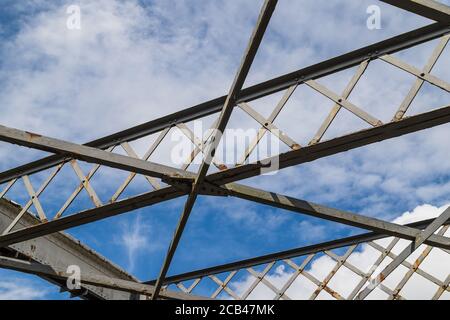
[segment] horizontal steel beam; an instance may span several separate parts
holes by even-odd
[[[427,18],[432,20],[446,24],[450,24],[450,7],[442,3],[432,0],[381,0],[381,1],[416,14]]]
[[[243,86],[259,48],[271,18],[277,4],[279,0],[265,0],[258,17],[257,21],[242,59],[235,76],[224,104],[214,128],[210,143],[206,147],[205,153],[186,201],[182,212],[171,240],[159,274],[158,280],[155,285],[155,292],[152,298],[154,300],[157,298],[163,281],[169,269],[187,223],[193,208],[211,164],[222,136],[231,117],[237,98],[241,91]]]
[[[93,285],[116,290],[152,296],[154,291],[154,286],[126,280],[99,275],[91,273],[86,273],[81,270],[80,278],[81,284]],[[66,280],[73,275],[61,269],[54,268],[48,265],[1,256],[0,257],[0,268],[3,268],[55,279]],[[206,298],[185,293],[162,289],[159,294],[162,298],[181,300],[205,300]]]
[[[290,151],[261,161],[233,168],[212,174],[207,177],[207,181],[219,185],[225,184],[257,176],[264,170],[269,173],[268,165],[279,164],[273,170],[285,168],[309,162],[325,157],[361,147],[393,138],[430,128],[450,122],[450,106],[446,106],[435,110],[405,118],[402,120],[385,124],[377,127],[363,130],[295,150]]]
[[[375,59],[383,55],[397,52],[437,38],[450,32],[450,26],[436,23],[394,37],[333,58],[258,84],[242,90],[236,103],[251,101],[287,89],[291,86],[308,80],[315,79],[356,66],[368,59]],[[131,141],[160,131],[168,127],[198,119],[219,112],[224,104],[226,96],[217,98],[166,116],[145,123],[87,143],[86,146],[105,149],[125,141]],[[0,184],[7,182],[11,179],[38,172],[55,166],[67,160],[63,155],[52,155],[0,173]]]
[[[73,158],[159,178],[169,182],[174,178],[194,178],[188,172],[162,165],[107,152],[101,149],[150,134],[141,132],[142,136],[131,137],[123,141],[118,140],[107,142],[108,146],[84,146],[11,128],[0,126],[0,140],[54,153],[54,155],[8,171],[0,174],[0,178],[5,182],[13,178],[40,171]],[[181,196],[186,193],[179,188],[169,187],[160,190],[122,201],[86,211],[84,213],[91,211],[96,215],[91,217],[82,217],[78,214],[35,226],[28,229],[19,230],[7,235],[0,237],[0,246],[16,243],[18,238],[30,239],[53,232],[93,221],[134,209]],[[380,132],[368,130],[362,131],[364,133],[371,131],[369,135],[360,135],[358,141],[354,140],[359,132],[348,141],[339,144],[342,137],[302,149],[288,152],[268,160],[280,162],[280,168],[284,168],[380,141],[448,122],[445,115],[419,123],[407,123],[409,119],[400,122],[404,127],[395,127],[379,126],[384,128]],[[338,215],[333,215],[322,206],[319,211],[316,206],[315,210],[310,210],[306,213],[321,216],[329,220],[333,220],[372,229],[378,232],[395,236],[414,238],[418,236],[416,230],[357,215],[350,218],[347,213],[340,211]],[[395,5],[441,22],[440,28],[448,28],[449,16],[445,6],[436,6],[433,0],[395,1],[385,0]],[[154,287],[135,283],[131,281],[88,274],[83,276],[82,281],[89,284],[102,286],[109,288],[150,295],[154,292]],[[0,266],[58,279],[65,280],[69,275],[62,271],[46,265],[4,257],[0,257]],[[217,173],[207,177],[207,181],[218,185],[259,175],[264,165],[260,162]],[[276,195],[278,201],[269,200],[266,193],[259,201],[282,208],[301,212],[298,200]],[[285,87],[280,86],[273,92],[266,91],[262,96],[285,89],[293,84],[297,84],[326,75],[326,71],[317,75],[313,73],[306,75],[302,74]],[[236,185],[231,185],[231,195],[240,194],[240,197],[255,201],[257,196],[236,191]],[[381,55],[394,52],[382,52],[378,50],[365,56],[364,60],[377,58]],[[185,294],[165,291],[160,294],[167,297],[177,299]],[[345,61],[344,66],[335,65],[335,70],[328,73],[333,73],[358,64],[351,65],[351,61]],[[429,242],[432,246],[443,246],[442,240],[433,235]],[[165,127],[175,125],[180,120],[176,119]],[[193,298],[189,294],[182,299]],[[258,98],[251,97],[241,102]],[[218,111],[206,110],[211,114]],[[442,248],[449,248],[446,242]],[[298,201],[293,205],[292,200]],[[154,126],[148,130],[155,130]],[[159,191],[163,194],[155,195]],[[243,97],[239,96],[237,102]]]
[[[395,137],[429,128],[450,122],[450,106],[417,115],[377,127],[361,131],[285,153],[280,155],[279,162],[280,168],[284,168],[335,154]],[[25,229],[19,230],[0,236],[0,247],[2,247],[48,234],[99,220],[172,199],[188,194],[189,190],[176,187],[167,187],[161,189],[105,205],[101,207],[91,209]],[[222,185],[259,175],[261,170],[265,165],[260,162],[249,164],[206,176],[206,182],[212,182],[217,185]],[[271,160],[278,161],[276,158]]]
[[[422,232],[416,229],[382,220],[341,210],[332,208],[279,194],[273,192],[269,192],[255,188],[238,184],[229,184],[222,187],[229,191],[230,195],[243,199],[263,204],[320,218],[376,232],[410,240],[414,240]],[[450,238],[436,235],[432,235],[427,240],[428,245],[450,250]]]
[[[127,156],[105,151],[100,149],[77,144],[29,132],[0,125],[0,141],[3,141],[49,152],[60,154],[66,158],[72,158],[108,166],[114,168],[160,178],[164,180],[173,177],[183,177],[188,178],[194,176],[183,170]]]
[[[309,246],[302,247],[270,254],[234,262],[198,270],[172,276],[166,277],[164,284],[166,285],[199,278],[242,269],[282,260],[294,258],[330,250],[337,249],[359,244],[381,239],[388,237],[387,235],[381,234],[374,232],[370,232],[362,234],[321,243]],[[433,218],[404,225],[412,228],[423,229],[435,220]],[[153,284],[156,280],[155,279],[144,283]],[[447,220],[446,225],[450,224],[450,220]]]
[[[18,230],[7,234],[0,237],[0,247],[4,247],[16,243],[32,239],[49,234],[100,220],[151,205],[179,197],[187,194],[174,187],[167,187],[123,200],[101,206],[101,207],[89,209],[72,215],[59,218],[54,220]]]

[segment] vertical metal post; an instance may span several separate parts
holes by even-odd
[[[266,0],[262,8],[255,28],[249,42],[248,46],[232,85],[226,99],[220,115],[217,126],[207,150],[197,175],[193,183],[191,191],[185,204],[184,210],[179,221],[158,278],[155,287],[155,292],[151,299],[156,299],[158,295],[165,277],[192,209],[198,195],[199,188],[203,182],[215,153],[221,137],[230,118],[231,114],[249,71],[271,17],[278,1],[276,0]]]

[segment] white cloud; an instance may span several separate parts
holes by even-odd
[[[314,223],[307,221],[301,221],[296,228],[296,234],[300,239],[308,241],[309,240],[313,240],[318,241],[324,238],[325,238],[327,229],[325,225],[316,223]]]
[[[146,224],[141,220],[140,216],[136,216],[131,223],[123,223],[121,233],[116,241],[122,245],[126,251],[128,264],[128,268],[130,272],[134,271],[135,266],[137,261],[138,255],[142,254],[152,248],[151,247],[149,238],[150,232],[150,226]]]
[[[259,6],[249,1],[204,1],[195,6],[188,1],[157,1],[145,9],[139,1],[100,0],[95,2],[83,0],[78,2],[82,11],[82,29],[74,32],[67,29],[65,7],[72,2],[29,1],[21,10],[38,7],[44,10],[20,22],[18,34],[2,46],[0,103],[2,108],[2,124],[25,129],[78,142],[82,142],[153,119],[223,94],[227,91],[253,26]],[[448,136],[448,125],[425,132],[380,144],[295,168],[287,169],[270,178],[264,177],[254,182],[258,187],[340,207],[356,206],[360,213],[393,219],[398,205],[405,209],[423,201],[439,204],[447,202],[448,185],[443,179],[450,169]],[[374,1],[346,1],[325,2],[292,0],[279,3],[248,80],[248,84],[267,79],[425,24],[425,20],[382,3],[383,30],[370,32],[365,28],[366,7]],[[413,77],[382,63],[373,62],[350,98],[352,102],[385,121],[389,119],[414,81]],[[303,146],[307,144],[332,106],[331,102],[301,85],[275,123]],[[265,226],[275,233],[285,218],[280,216],[267,221],[265,216],[232,203],[228,209],[230,220],[260,230]],[[129,266],[133,268],[137,252],[145,240],[144,230],[129,225],[121,239],[127,249]],[[343,110],[329,129],[326,139],[367,126]],[[419,95],[409,114],[448,103],[448,94],[433,92],[425,86],[426,90]],[[1,144],[2,168],[22,163],[40,155],[28,150],[19,152],[17,147]],[[425,63],[435,43],[414,48],[411,55],[398,55],[420,68]],[[338,92],[342,90],[354,70],[318,80]],[[450,68],[447,49],[433,72],[448,81]],[[235,112],[232,124],[237,127],[251,126],[260,128],[254,121]],[[153,160],[169,164],[170,144],[163,143]],[[270,99],[250,103],[263,113],[272,108],[276,102]],[[110,188],[112,177],[100,176],[102,185],[95,185],[97,190]],[[141,155],[148,144],[140,144],[136,151]]]
[[[421,269],[441,281],[445,281],[448,276],[448,271],[450,267],[450,255],[435,247],[420,265]],[[406,284],[399,294],[408,299],[431,299],[438,289],[437,285],[415,273]],[[356,286],[361,278],[343,265],[327,285],[342,296],[347,297]],[[368,272],[381,253],[370,246],[364,244],[348,258],[348,261],[363,272]],[[448,205],[439,208],[428,204],[417,207],[412,212],[406,212],[393,221],[396,223],[404,224],[435,217],[444,211]],[[286,292],[291,299],[308,299],[317,288],[317,286],[301,274],[292,284]],[[337,263],[327,255],[322,255],[307,266],[305,270],[320,281],[324,279]],[[265,277],[270,282],[280,290],[293,274],[293,270],[285,265],[280,265]],[[249,297],[251,299],[274,299],[275,293],[261,282]],[[230,283],[230,287],[241,296],[256,279],[250,275],[240,280]],[[407,271],[407,267],[401,266],[382,283],[393,290]],[[383,299],[388,296],[377,288],[369,295],[369,299]],[[406,260],[412,264],[426,247],[422,245]],[[397,255],[409,242],[401,240],[394,247],[392,252]],[[374,272],[374,278],[392,259],[386,258]],[[380,239],[375,242],[386,248],[393,238]],[[333,299],[327,292],[323,291],[319,294],[318,299]],[[448,298],[448,294],[441,297]]]
[[[27,300],[44,299],[48,292],[44,289],[37,286],[31,281],[23,279],[11,279],[7,280],[0,280],[0,300]]]
[[[78,1],[82,14],[81,30],[67,30],[65,9],[71,1],[60,1],[50,4],[44,1],[29,1],[29,11],[39,8],[38,14],[28,16],[19,23],[19,33],[3,45],[0,98],[3,114],[2,123],[7,125],[79,142],[83,142],[146,121],[223,94],[227,91],[251,31],[259,7],[247,1],[204,1],[196,7],[187,1],[157,1],[144,7],[140,1],[101,0],[96,2]],[[295,0],[279,3],[250,74],[248,84],[264,80],[335,55],[425,24],[426,20],[382,3],[383,30],[368,31],[365,23],[367,7],[372,1],[352,2],[341,0],[323,6],[312,0],[299,2]],[[448,152],[441,142],[447,131],[440,130],[388,146],[389,152],[380,153],[376,147],[351,159],[323,161],[317,166],[306,166],[306,174],[315,177],[306,183],[285,178],[284,172],[270,179],[270,191],[295,190],[297,196],[317,195],[317,189],[328,191],[319,193],[324,202],[341,201],[345,196],[359,197],[374,186],[380,186],[376,201],[367,200],[363,206],[367,213],[380,215],[373,210],[391,199],[381,194],[402,189],[424,201],[433,201],[441,194],[434,189],[418,190],[416,184],[426,174],[438,175],[448,170],[447,162],[441,160]],[[397,105],[415,78],[382,63],[373,63],[349,99],[370,112],[387,119],[391,116],[385,102],[391,107]],[[303,145],[307,143],[333,103],[301,85],[281,114],[276,124]],[[0,150],[4,161],[0,164],[4,169],[37,157],[38,153],[3,144]],[[353,116],[345,118],[343,110],[331,127],[327,138],[359,128],[361,121]],[[337,91],[342,90],[352,71],[319,80]],[[152,160],[170,164],[170,144],[162,143]],[[260,127],[256,122],[238,113],[230,122],[237,127]],[[411,55],[417,64],[427,60],[432,45],[423,45]],[[251,102],[262,112],[271,107],[272,100]],[[416,154],[415,160],[404,156],[420,143],[422,152]],[[440,100],[433,95],[425,98],[428,104],[447,99],[444,94]],[[442,64],[436,66],[445,78],[447,69]],[[138,154],[143,154],[144,144],[138,144]],[[346,32],[335,32],[337,26]],[[404,200],[413,201],[403,194]],[[26,7],[20,7],[20,11],[27,11]]]

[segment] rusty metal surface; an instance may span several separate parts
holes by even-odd
[[[447,232],[450,209],[435,220],[404,226],[246,186],[235,183],[241,180],[260,175],[269,163],[278,162],[277,170],[286,168],[450,122],[450,105],[408,117],[404,116],[425,82],[444,92],[450,92],[450,84],[430,73],[450,40],[449,7],[430,0],[410,1],[383,1],[439,22],[262,83],[246,89],[242,87],[276,4],[275,0],[267,0],[264,4],[257,26],[228,95],[179,112],[82,145],[0,125],[0,140],[54,153],[52,156],[0,173],[0,181],[3,185],[0,195],[0,200],[11,195],[10,190],[19,182],[23,181],[28,199],[23,208],[16,208],[17,212],[1,222],[0,248],[12,249],[44,265],[57,268],[59,263],[51,260],[40,260],[35,250],[46,247],[40,242],[55,237],[61,242],[64,236],[57,232],[187,195],[188,199],[158,279],[141,286],[118,280],[137,281],[104,260],[102,267],[108,270],[104,275],[111,278],[108,289],[87,288],[92,292],[107,299],[113,298],[119,283],[129,291],[146,294],[154,298],[175,288],[182,293],[179,298],[189,298],[206,279],[218,286],[210,298],[248,299],[258,287],[263,286],[273,292],[274,299],[291,299],[289,289],[301,279],[314,286],[309,299],[319,298],[325,293],[335,299],[361,299],[369,297],[374,289],[384,292],[390,299],[404,299],[403,290],[414,276],[418,275],[437,286],[433,299],[438,299],[449,290],[450,276],[440,280],[420,267],[433,250],[439,250],[448,255],[450,243]],[[368,234],[300,250],[296,253],[274,255],[254,260],[173,277],[165,277],[193,205],[199,194],[211,196],[238,197],[247,200],[373,231]],[[405,98],[386,124],[359,106],[349,101],[349,97],[368,67],[374,61],[386,63],[416,79]],[[289,136],[287,132],[273,123],[293,94],[301,86],[309,87],[330,101],[331,110],[310,139],[309,145],[301,145]],[[214,134],[198,138],[189,127],[187,122],[221,112],[211,128],[224,132],[234,107],[239,108],[253,119],[260,130],[235,165],[226,164],[213,156],[220,139]],[[180,168],[148,161],[174,127],[180,131],[194,146],[192,153]],[[41,204],[44,192],[63,168],[70,166],[78,179],[76,188],[57,212],[45,212]],[[91,181],[102,166],[127,171],[128,175],[107,203],[101,201]],[[365,122],[367,129],[322,141],[325,134],[342,109]],[[441,39],[422,69],[404,62],[391,54],[437,38]],[[290,150],[249,164],[249,156],[267,133],[276,137]],[[357,67],[356,72],[340,95],[316,81],[323,77],[350,68]],[[351,262],[352,257],[360,253],[361,246],[369,246],[380,253],[370,270],[362,270]],[[267,119],[251,104],[252,100],[283,91],[283,95]],[[333,282],[343,269],[349,271],[361,280],[346,294],[334,289]],[[327,275],[320,278],[308,271],[308,265],[323,255],[335,262]],[[144,177],[153,191],[120,199],[138,174]],[[160,135],[140,158],[129,142],[156,133]],[[84,189],[93,207],[68,215],[67,209]],[[279,287],[270,281],[274,269],[281,266],[290,272],[290,277]],[[4,264],[42,273],[51,272],[48,268],[5,259]],[[401,266],[407,268],[407,273],[392,287],[384,280]],[[239,294],[233,286],[237,277],[242,277],[242,273],[254,280]],[[47,169],[51,171],[39,187],[33,184],[30,176]],[[204,157],[197,174],[188,170],[198,154]],[[86,175],[80,166],[81,162],[95,163]],[[406,241],[411,243],[399,253],[394,252],[397,244]],[[108,286],[107,279],[90,277],[91,283],[103,283]],[[380,273],[375,271],[375,267],[388,260],[392,259]],[[406,261],[417,249],[422,253],[412,262]],[[218,172],[207,174],[210,164],[218,168]],[[32,207],[38,213],[35,219],[28,212]],[[56,245],[56,250],[67,246],[67,241]],[[388,244],[377,242],[384,238],[390,239]],[[345,248],[345,252],[335,253],[336,248]],[[126,155],[117,154],[118,149]],[[294,260],[301,257],[301,262]]]
[[[169,288],[195,294],[196,288],[201,287],[203,282],[213,278],[218,287],[210,297],[217,297],[216,290],[225,291],[221,299],[231,299],[242,300],[257,298],[251,294],[256,290],[270,290],[272,299],[292,299],[286,291],[290,290],[295,293],[295,287],[301,286],[314,287],[310,291],[309,299],[355,299],[365,289],[378,279],[377,285],[372,288],[376,288],[390,299],[406,299],[402,295],[402,291],[415,275],[435,286],[435,293],[428,298],[438,300],[444,292],[450,292],[448,276],[443,278],[437,277],[420,267],[428,259],[433,259],[429,257],[431,251],[437,249],[431,246],[422,246],[418,247],[420,254],[412,263],[402,259],[400,265],[408,271],[394,282],[391,278],[390,284],[383,284],[384,278],[380,278],[379,266],[399,257],[395,252],[402,248],[399,238],[388,238],[382,235],[369,234],[293,250],[240,262],[230,264],[173,276],[167,279],[165,285]],[[352,261],[368,246],[374,249],[376,259],[366,268],[357,267]],[[328,273],[322,277],[311,273],[313,261],[326,257],[334,264]],[[339,291],[339,280],[343,278],[343,273],[350,273],[356,282],[347,286],[345,294]],[[431,262],[450,266],[450,251],[441,251],[439,262],[435,258]],[[284,267],[287,277],[284,282],[275,284],[271,283],[277,276],[276,268]],[[448,231],[450,220],[447,220],[444,226],[439,228],[438,235],[449,235]],[[241,294],[234,292],[237,283],[242,283],[242,278],[246,279],[245,286],[240,288]],[[431,220],[416,223],[411,225],[426,227]],[[217,281],[218,277],[227,279],[223,282]],[[255,268],[262,269],[262,272],[256,272]],[[301,260],[300,266],[294,260]],[[336,249],[344,254],[335,253]],[[321,295],[322,290],[328,294]],[[151,285],[155,280],[147,282]]]
[[[65,270],[70,265],[77,265],[91,273],[131,281],[138,281],[134,277],[72,237],[64,233],[54,233],[54,234],[13,245],[8,248],[13,256],[19,253],[25,259],[30,259],[37,263],[48,265]],[[0,227],[3,229],[10,224],[13,219],[21,212],[22,208],[4,199],[0,199]],[[85,286],[89,294],[101,299],[116,300],[128,300],[135,297],[125,292],[110,290],[99,287],[89,286]],[[21,228],[38,224],[39,220],[27,211],[20,220],[17,227]],[[62,281],[61,287],[66,290],[65,283]]]

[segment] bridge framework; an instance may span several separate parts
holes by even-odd
[[[434,249],[450,254],[450,238],[446,235],[450,218],[450,209],[446,209],[438,218],[407,225],[401,225],[243,185],[236,182],[268,171],[274,162],[279,170],[450,122],[450,105],[408,117],[404,116],[425,82],[450,93],[450,84],[430,73],[450,40],[450,7],[431,0],[382,0],[387,3],[436,21],[432,24],[244,89],[243,85],[277,4],[277,0],[265,0],[247,48],[230,90],[227,95],[82,145],[0,125],[0,141],[50,152],[55,154],[1,173],[0,182],[5,185],[0,198],[4,198],[16,183],[22,179],[30,199],[25,206],[18,208],[6,201],[2,203],[0,267],[36,274],[63,287],[68,275],[64,267],[71,263],[86,263],[78,260],[93,253],[86,248],[79,247],[59,263],[47,249],[51,243],[65,252],[76,242],[61,231],[187,195],[186,203],[157,279],[142,283],[103,259],[98,260],[96,270],[87,267],[82,274],[83,298],[125,299],[135,298],[192,299],[206,298],[194,294],[195,288],[206,279],[218,287],[209,298],[216,298],[223,294],[235,299],[248,299],[256,287],[262,284],[274,292],[274,299],[289,299],[288,290],[301,275],[317,287],[309,297],[315,300],[323,291],[337,299],[366,299],[375,289],[383,291],[390,299],[402,299],[401,291],[416,273],[438,287],[433,298],[438,299],[449,290],[450,276],[440,280],[419,267]],[[167,273],[198,195],[218,197],[236,197],[261,204],[368,230],[368,233],[302,248],[295,249],[168,277]],[[383,61],[417,78],[390,122],[384,123],[358,106],[349,101],[349,97],[371,62],[376,60]],[[274,122],[296,89],[301,85],[309,87],[332,101],[333,107],[307,146],[302,146],[277,127]],[[245,152],[240,162],[229,168],[214,156],[220,141],[219,133],[225,130],[234,108],[239,108],[254,119],[260,126],[258,133]],[[172,128],[180,130],[194,144],[195,149],[181,169],[148,161]],[[65,165],[70,166],[81,182],[58,212],[51,217],[43,209],[39,197]],[[129,175],[107,204],[102,202],[89,182],[101,166],[128,171]],[[324,134],[343,108],[369,125],[367,129],[323,141]],[[397,58],[392,54],[435,39],[440,40],[423,68],[417,68]],[[291,150],[253,163],[248,162],[249,157],[265,134],[273,134]],[[375,267],[390,259],[389,263],[376,275],[376,269],[362,270],[350,262],[350,258],[362,244],[380,252]],[[318,82],[320,78],[357,66],[354,75],[342,93],[338,94]],[[330,283],[337,272],[345,267],[361,279],[347,296],[332,289]],[[336,264],[324,279],[317,279],[305,269],[319,254],[329,256]],[[185,123],[219,113],[209,137],[196,137]],[[250,105],[252,101],[279,92],[285,92],[267,119]],[[121,200],[119,198],[137,174],[144,176],[154,190],[146,193]],[[292,276],[280,289],[268,280],[270,271],[280,263],[293,270]],[[64,216],[68,207],[84,189],[89,195],[94,207],[74,214]],[[129,142],[157,133],[157,140],[151,145],[142,159],[138,157]],[[247,272],[254,280],[243,294],[236,293],[229,285],[239,272]],[[394,289],[389,288],[382,282],[400,266],[406,267],[408,271]],[[33,185],[29,176],[50,169],[50,175],[37,190]],[[197,172],[188,171],[189,166],[200,153],[204,158]],[[86,176],[79,165],[81,161],[95,164]],[[398,243],[406,240],[409,244],[398,253],[392,251]],[[406,259],[416,251],[424,249],[413,264]],[[33,218],[27,211],[33,206],[38,216]],[[386,247],[375,241],[380,239],[390,239]],[[211,163],[218,168],[217,172],[208,174]],[[127,156],[112,152],[121,147]],[[334,253],[334,249],[345,249],[341,256]],[[45,251],[45,260],[36,251]],[[264,266],[260,272],[255,266]],[[299,265],[293,258],[303,261]]]

